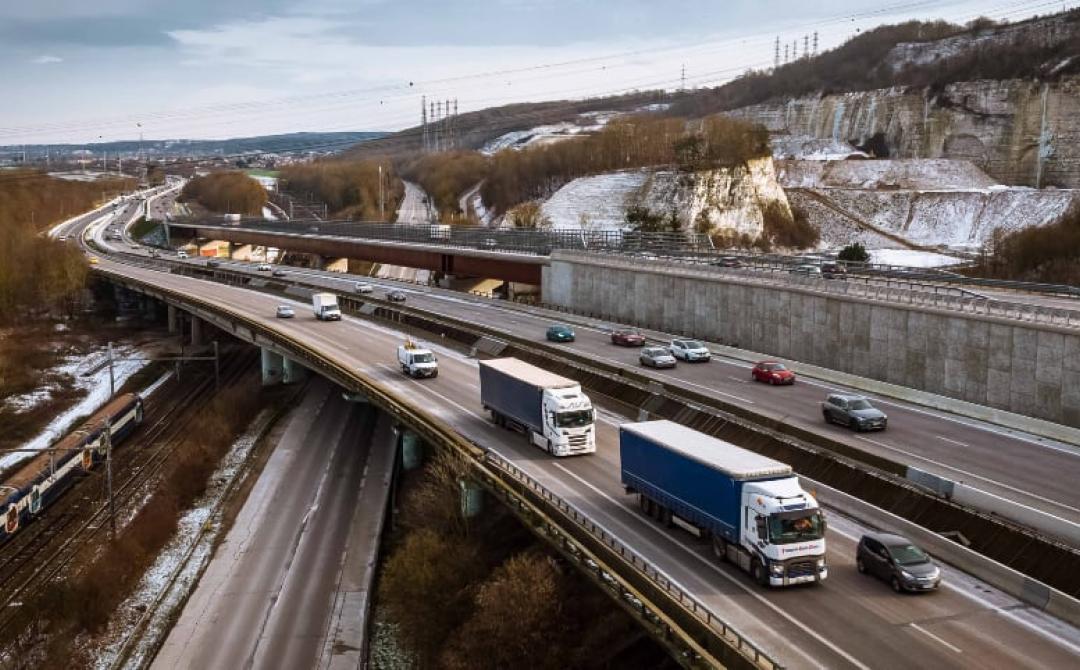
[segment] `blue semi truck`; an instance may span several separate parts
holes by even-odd
[[[676,524],[712,542],[714,554],[751,574],[760,585],[775,586],[819,582],[827,577],[824,516],[815,498],[802,489],[790,466],[670,421],[651,421],[620,425],[621,476],[626,492],[638,494],[642,511],[666,524]]]

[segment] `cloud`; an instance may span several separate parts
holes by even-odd
[[[32,60],[33,63],[43,65],[59,63],[63,62],[64,59],[60,57],[52,55],[42,55]]]

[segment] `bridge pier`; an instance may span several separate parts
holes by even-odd
[[[402,465],[403,469],[407,471],[415,469],[421,465],[423,456],[422,443],[418,435],[410,430],[403,429],[401,433],[401,449]]]
[[[287,357],[280,357],[282,361],[282,373],[281,380],[283,384],[289,384],[296,383],[304,379],[307,371],[305,367],[293,360]]]
[[[266,348],[261,348],[261,377],[263,386],[267,386],[275,384],[282,381],[283,376],[284,358],[280,355]]]
[[[171,305],[167,305],[167,317],[168,333],[173,334],[179,333],[180,328],[179,323],[179,312],[178,308],[170,304]]]
[[[483,490],[477,483],[464,479],[459,480],[461,509],[462,515],[466,518],[474,518],[482,512],[483,506]]]
[[[191,335],[190,344],[193,346],[199,346],[203,344],[202,320],[199,317],[191,315],[191,322],[190,331]]]

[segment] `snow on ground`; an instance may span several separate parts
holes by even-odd
[[[207,491],[194,507],[182,515],[175,535],[144,575],[134,594],[121,604],[112,620],[107,643],[96,658],[95,667],[101,669],[112,668],[123,653],[131,652],[125,667],[144,667],[156,651],[158,643],[168,634],[175,614],[179,611],[212,555],[213,544],[220,530],[220,508],[258,440],[270,425],[274,413],[264,409],[234,444],[210,479]]]
[[[550,219],[553,229],[582,229],[583,217],[587,220],[586,228],[593,230],[610,230],[626,228],[625,213],[628,205],[648,179],[649,170],[631,170],[579,178],[567,183],[542,205],[542,215]]]
[[[870,262],[876,264],[923,268],[945,267],[964,263],[962,259],[938,253],[906,249],[875,249],[869,250],[870,256]]]
[[[107,364],[107,350],[101,349],[84,356],[69,359],[49,372],[71,375],[72,387],[87,391],[84,397],[50,423],[46,429],[19,447],[27,451],[6,454],[0,457],[0,469],[9,467],[33,456],[32,451],[39,451],[46,448],[69,431],[77,419],[93,413],[106,403],[109,397],[109,368]],[[129,360],[138,356],[138,350],[132,347],[114,347],[114,356],[123,360],[114,361],[115,383],[117,389],[130,377],[148,364],[143,360]],[[23,410],[35,406],[46,399],[51,392],[48,389],[5,400],[7,406]]]
[[[778,160],[777,165],[779,177],[784,187],[868,189],[955,190],[966,191],[1008,189],[1001,185],[970,161],[949,159],[900,159],[892,160]]]
[[[521,149],[528,146],[562,140],[582,134],[599,131],[611,120],[621,114],[619,112],[607,111],[593,111],[578,115],[575,120],[539,126],[524,130],[512,131],[487,142],[480,150],[482,154],[491,155],[505,149]]]
[[[781,159],[798,159],[812,161],[823,161],[844,160],[850,158],[868,158],[868,154],[845,142],[805,136],[776,135],[770,141],[774,158]]]

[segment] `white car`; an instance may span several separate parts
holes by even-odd
[[[267,263],[262,263],[256,266],[256,271],[268,272],[272,270],[271,265]]]
[[[177,253],[177,258],[182,259],[186,259],[189,257],[186,251],[180,250]]]
[[[673,339],[669,347],[672,355],[677,359],[689,362],[708,362],[711,357],[711,353],[702,343],[695,340]]]
[[[823,278],[822,270],[820,266],[812,264],[800,264],[791,269],[792,274],[813,278]]]
[[[368,294],[373,293],[374,287],[372,284],[364,282],[357,282],[354,286],[355,292],[362,294]]]
[[[296,315],[292,307],[287,305],[281,305],[277,307],[276,314],[277,318],[292,318]]]

